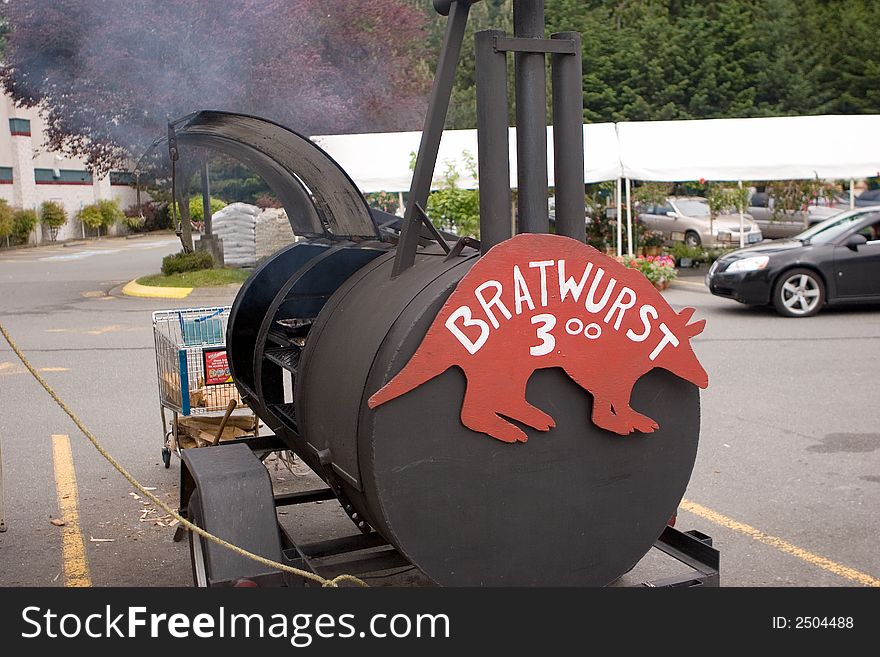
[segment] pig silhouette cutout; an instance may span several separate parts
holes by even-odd
[[[673,310],[654,286],[641,273],[572,238],[546,234],[520,234],[491,248],[465,275],[437,315],[416,352],[402,370],[367,400],[372,410],[412,390],[457,365],[468,379],[461,410],[461,422],[468,428],[507,443],[526,442],[527,434],[508,419],[544,432],[556,426],[553,417],[527,402],[525,394],[529,378],[538,369],[561,367],[574,382],[593,396],[592,423],[616,434],[649,433],[659,428],[657,421],[630,408],[631,391],[640,377],[654,368],[662,368],[704,389],[709,377],[692,350],[690,340],[704,330],[705,320],[691,322],[695,309]]]

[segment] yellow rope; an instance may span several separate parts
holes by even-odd
[[[286,572],[320,583],[324,587],[337,587],[339,582],[346,581],[368,588],[368,583],[352,575],[343,574],[329,580],[311,572],[286,565],[250,552],[210,533],[187,520],[141,484],[102,446],[98,440],[33,367],[2,324],[0,324],[0,332],[26,368],[59,406],[71,419],[77,427],[98,451],[133,487],[157,506],[180,522],[182,526],[204,538],[247,558],[271,568]]]

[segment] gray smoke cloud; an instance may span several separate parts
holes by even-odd
[[[429,84],[424,68],[415,65],[430,56],[424,44],[425,13],[404,2],[361,0],[242,0],[238,2],[165,0],[59,0],[49,3],[32,0],[14,0],[0,7],[0,14],[10,28],[0,79],[8,93],[27,106],[41,105],[49,127],[49,146],[88,156],[98,167],[117,150],[104,146],[109,141],[134,155],[163,133],[167,121],[205,108],[253,114],[277,121],[305,134],[419,129]]]

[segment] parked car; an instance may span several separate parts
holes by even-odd
[[[880,189],[872,189],[864,191],[853,200],[856,207],[865,207],[869,206],[880,205]]]
[[[706,278],[706,284],[712,294],[732,299],[748,305],[773,305],[780,314],[790,317],[807,317],[817,314],[824,305],[853,302],[880,302],[880,205],[842,212],[788,240],[771,241],[734,251],[719,258],[711,267]]]
[[[766,239],[790,238],[819,223],[841,212],[844,208],[815,204],[809,205],[806,210],[774,212],[774,198],[766,192],[753,193],[750,199],[748,212],[754,219]]]
[[[647,230],[662,234],[664,240],[668,242],[682,241],[691,247],[708,246],[740,246],[740,218],[738,214],[720,214],[710,222],[710,210],[706,199],[701,197],[668,197],[664,203],[644,206],[638,218],[643,221]],[[761,231],[749,214],[744,214],[745,244],[760,242],[763,238]]]

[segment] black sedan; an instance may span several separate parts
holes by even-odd
[[[732,299],[748,305],[773,305],[780,314],[790,317],[806,317],[814,315],[826,304],[865,302],[880,302],[880,205],[843,212],[787,240],[768,241],[726,254],[713,263],[706,278],[706,285],[713,294]]]

